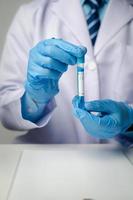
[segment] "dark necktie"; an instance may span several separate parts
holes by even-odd
[[[88,27],[88,28],[90,35],[91,40],[93,45],[94,45],[96,40],[97,36],[100,26],[100,20],[98,10],[101,4],[101,0],[87,0],[83,3],[85,4],[89,4],[89,5],[91,8],[91,12],[88,13],[88,16],[86,13],[86,19]]]

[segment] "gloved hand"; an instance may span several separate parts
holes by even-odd
[[[78,95],[73,100],[73,107],[74,114],[80,121],[84,127],[87,132],[93,136],[101,139],[105,139],[112,138],[121,133],[121,134],[125,132],[133,123],[133,109],[129,106],[126,104],[122,102],[116,102],[112,100],[98,100],[84,103],[83,108],[79,107],[80,104]],[[100,114],[96,115],[95,115],[91,112],[97,112]]]
[[[63,73],[68,70],[68,65],[72,65],[76,64],[77,58],[78,57],[82,57],[86,52],[86,48],[84,47],[74,45],[62,40],[63,39],[49,39],[39,43],[32,49],[31,49],[29,57],[28,69],[26,85],[26,91],[35,102],[39,103],[46,104],[59,92],[59,88],[58,86],[59,80]]]

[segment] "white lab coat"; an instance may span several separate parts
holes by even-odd
[[[24,92],[24,83],[26,78],[28,57],[29,50],[40,41],[46,39],[54,37],[63,39],[78,45],[82,45],[86,46],[88,50],[85,63],[85,100],[104,99],[113,99],[119,101],[123,101],[133,104],[133,5],[133,1],[123,0],[110,0],[109,7],[108,7],[100,29],[94,49],[91,44],[83,11],[79,0],[73,0],[69,1],[63,0],[36,0],[29,4],[23,5],[19,10],[15,17],[7,36],[6,42],[1,62],[1,69],[0,74],[1,78],[0,89],[0,102],[2,113],[2,123],[9,128],[20,130],[31,130],[28,134],[19,138],[21,142],[50,143],[80,143],[99,142],[85,133],[85,130],[77,119],[76,120],[72,113],[72,105],[71,101],[76,94],[76,68],[71,66],[61,79],[60,84],[60,93],[55,97],[56,104],[52,101],[47,107],[47,114],[41,119],[39,123],[34,124],[29,121],[24,120],[21,115],[21,106],[20,99]]]

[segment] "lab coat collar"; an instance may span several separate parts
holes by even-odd
[[[80,44],[86,46],[88,50],[87,56],[89,59],[93,59],[103,48],[115,35],[119,30],[133,18],[133,8],[131,4],[130,0],[110,0],[109,3],[108,7],[101,25],[97,38],[94,48],[94,51],[93,49],[91,41],[89,35],[85,18],[82,7],[81,8],[80,0],[71,0],[71,3],[67,1],[63,0],[54,0],[54,5],[52,9],[58,17],[66,26],[69,29]]]
[[[98,34],[96,43],[95,44],[94,51],[95,57],[102,49],[115,35],[120,29],[132,19],[133,19],[133,8],[130,3],[130,1],[126,0],[110,0],[109,5],[106,12],[103,20]]]
[[[89,58],[92,58],[94,53],[94,52],[89,35],[85,18],[84,13],[82,7],[80,3],[80,0],[71,0],[71,2],[70,2],[63,0],[56,0],[56,4],[52,8],[53,12],[55,12],[56,16],[64,23],[67,28],[68,29],[70,30],[72,34],[79,44],[87,47],[89,53],[88,54]]]

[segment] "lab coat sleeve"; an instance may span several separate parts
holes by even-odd
[[[53,111],[56,106],[55,100],[51,101],[45,108],[44,113],[44,117],[36,124],[29,121],[23,119],[21,113],[21,102],[20,100],[23,95],[25,91],[24,87],[24,83],[26,79],[27,73],[27,69],[28,55],[29,51],[33,46],[34,21],[36,13],[38,8],[37,9],[36,5],[34,10],[34,5],[32,6],[23,5],[19,10],[16,15],[7,34],[6,41],[1,60],[0,67],[0,98],[1,120],[2,122],[7,128],[15,130],[28,130],[42,127],[46,125],[50,119]]]

